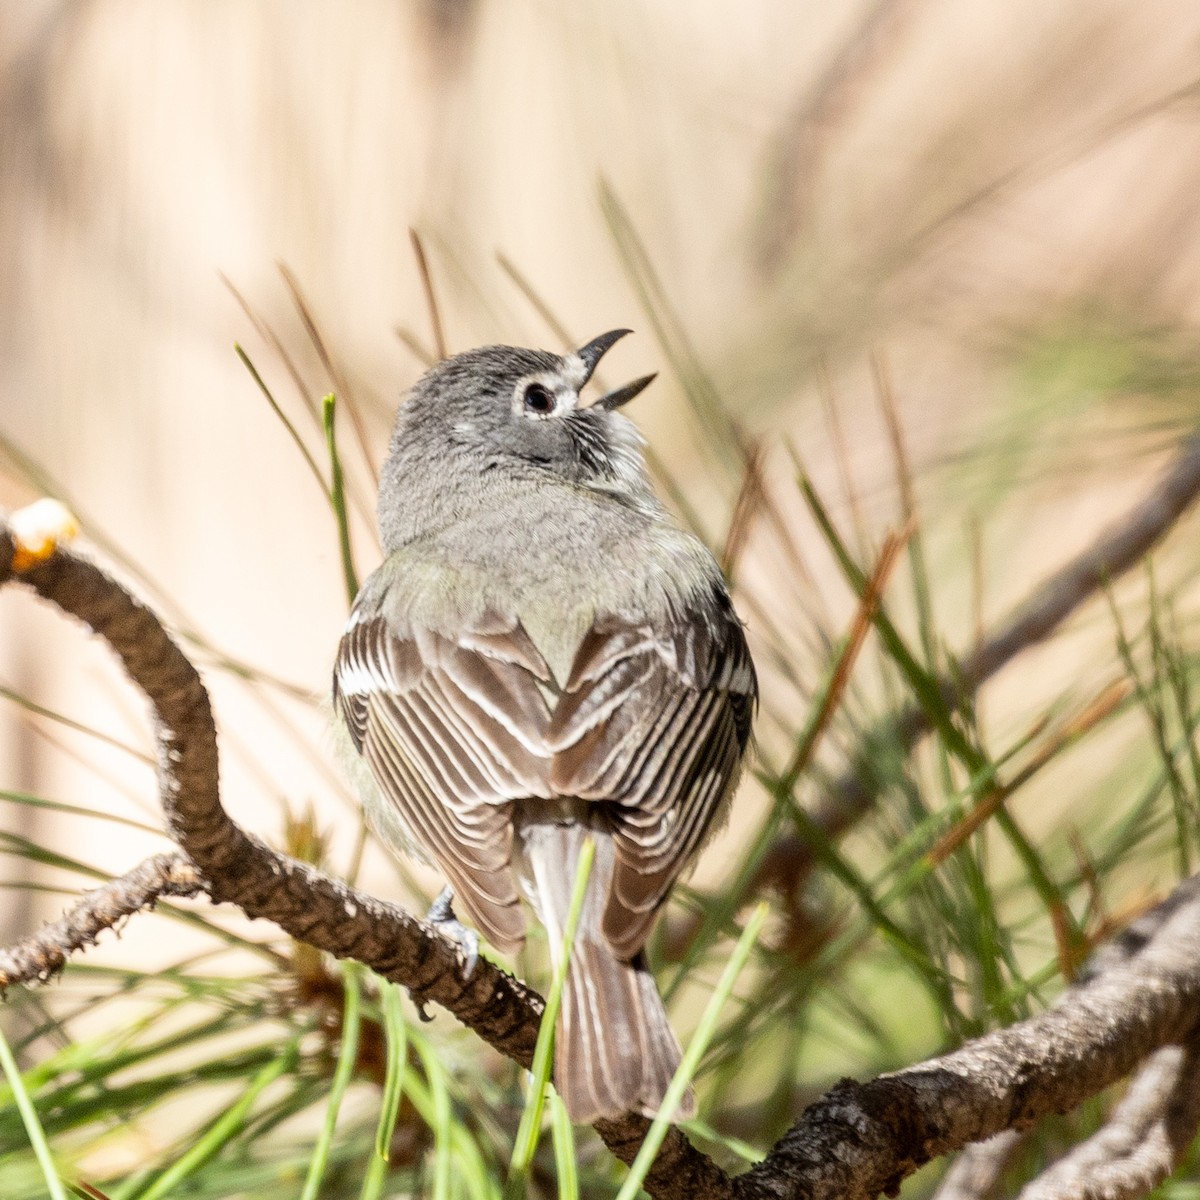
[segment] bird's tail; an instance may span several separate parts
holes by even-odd
[[[630,962],[615,956],[600,926],[616,860],[612,838],[602,831],[592,830],[596,843],[595,859],[574,941],[556,1032],[554,1082],[573,1122],[581,1124],[631,1111],[654,1117],[682,1056],[654,981],[640,953]],[[589,830],[580,824],[546,824],[527,829],[524,850],[536,907],[549,939],[553,963],[557,966],[580,851]],[[695,1104],[690,1088],[675,1116],[683,1119],[694,1114]]]

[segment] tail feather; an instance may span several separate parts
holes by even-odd
[[[573,1122],[581,1124],[631,1111],[655,1116],[682,1056],[657,988],[641,953],[627,961],[616,956],[603,932],[602,922],[615,862],[615,850],[610,836],[595,829],[596,855],[573,945],[556,1033],[554,1082]],[[550,940],[552,958],[557,965],[579,851],[589,830],[581,825],[544,825],[527,831],[524,852],[531,876],[533,898]],[[690,1089],[675,1116],[682,1118],[693,1115],[696,1103]]]
[[[631,1111],[652,1117],[657,1113],[682,1055],[652,977],[640,955],[632,963],[617,959],[605,945],[577,940],[573,949],[556,1037],[555,1083],[573,1121],[581,1124]],[[682,1119],[694,1115],[695,1100],[690,1089],[676,1116]]]

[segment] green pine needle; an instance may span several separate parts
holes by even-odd
[[[192,1144],[189,1150],[155,1180],[152,1185],[129,1200],[163,1200],[176,1194],[179,1187],[215,1156],[242,1130],[258,1098],[267,1087],[281,1077],[294,1071],[299,1057],[299,1037],[292,1039],[273,1059],[254,1076],[240,1098]]]
[[[45,1134],[33,1103],[26,1089],[18,1066],[0,1026],[0,1064],[6,1077],[27,1136],[42,1172],[50,1200],[68,1200],[67,1194],[55,1168]]]
[[[342,963],[344,994],[344,1009],[341,1042],[338,1059],[329,1095],[324,1123],[314,1149],[310,1166],[300,1200],[316,1200],[327,1168],[341,1104],[352,1078],[357,1059],[361,1018],[361,993],[360,970],[354,962]]]
[[[304,461],[315,478],[323,492],[327,492],[326,484],[316,460],[305,444],[297,429],[284,412],[247,354],[240,344],[234,343],[235,352],[253,379],[275,415],[280,421],[297,447]]]
[[[336,518],[342,567],[348,602],[352,605],[359,591],[359,583],[353,560],[344,484],[344,478],[336,442],[336,396],[330,392],[322,399],[322,415],[331,467],[331,477],[329,496]]]
[[[547,1101],[550,1111],[558,1190],[557,1200],[579,1200],[579,1187],[574,1129],[565,1105],[557,1093],[552,1090]]]
[[[378,1200],[382,1194],[390,1159],[391,1142],[404,1092],[404,1081],[408,1039],[402,1008],[400,987],[383,980],[378,980],[383,1006],[383,1014],[386,1037],[386,1068],[374,1149],[359,1200]]]
[[[730,995],[768,916],[769,909],[765,900],[756,906],[719,980],[653,1122],[649,1128],[616,1200],[634,1200],[644,1181],[673,1122],[673,1118],[691,1083],[716,1029],[721,1011]]]

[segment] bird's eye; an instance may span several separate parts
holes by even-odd
[[[556,405],[555,396],[544,385],[534,382],[526,388],[523,399],[524,407],[527,412],[542,416],[548,415],[554,412]]]

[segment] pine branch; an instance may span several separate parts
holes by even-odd
[[[1145,1195],[1174,1172],[1195,1136],[1200,1119],[1200,1045],[1194,1037],[1186,1046],[1164,1046],[1148,1059],[1104,1127],[1037,1178],[1020,1193],[1020,1200],[1132,1200]]]
[[[169,832],[196,869],[203,889],[215,902],[236,904],[248,917],[270,919],[291,936],[337,957],[356,959],[385,978],[408,987],[419,1001],[440,1003],[502,1053],[527,1066],[531,1060],[542,1004],[539,995],[484,959],[467,979],[461,949],[418,918],[276,851],[232,822],[219,799],[216,733],[208,697],[198,673],[148,608],[93,564],[60,547],[41,563],[15,574],[12,568],[13,546],[9,536],[0,537],[0,583],[16,578],[104,637],[153,708],[158,749],[159,792]]]
[[[985,1035],[946,1055],[863,1084],[844,1080],[809,1108],[761,1164],[734,1180],[731,1194],[742,1200],[790,1197],[868,1200],[881,1192],[893,1195],[903,1178],[936,1157],[1009,1130],[1025,1129],[1045,1115],[1065,1112],[1114,1083],[1161,1048],[1193,1043],[1200,1028],[1200,877],[1192,877],[1153,913],[1154,932],[1124,960],[1109,955],[1105,970],[1068,989],[1054,1008],[1019,1024]],[[1161,1084],[1161,1060],[1153,1059],[1146,1080],[1154,1079],[1164,1131],[1172,1152],[1158,1151],[1155,1162],[1132,1165],[1142,1176],[1139,1189],[1112,1195],[1139,1195],[1170,1169],[1196,1129],[1194,1067],[1189,1050],[1174,1084]],[[1114,1113],[1114,1131],[1142,1123],[1155,1106],[1153,1100],[1133,1100],[1138,1086]],[[1119,1174],[1120,1161],[1080,1147],[1075,1153]],[[1045,1191],[1037,1196],[1093,1193]]]
[[[59,920],[47,924],[35,934],[10,948],[0,948],[0,993],[10,986],[21,983],[46,981],[61,970],[71,954],[96,942],[98,935],[138,912],[153,908],[160,896],[189,897],[197,895],[202,889],[198,873],[189,860],[180,853],[162,853],[149,858],[121,877],[97,889],[90,890]]]

